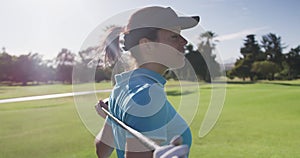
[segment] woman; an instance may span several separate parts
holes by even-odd
[[[105,55],[110,62],[115,62],[120,58],[119,35],[124,33],[124,50],[129,51],[136,61],[137,69],[119,74],[115,76],[116,83],[108,101],[108,111],[123,122],[161,145],[167,145],[174,136],[180,135],[182,139],[182,143],[191,146],[191,132],[186,122],[182,119],[169,102],[164,91],[164,86],[166,81],[162,76],[167,69],[172,68],[172,69],[184,66],[184,46],[188,43],[180,34],[181,30],[193,27],[197,25],[199,21],[199,17],[180,17],[169,7],[165,7],[147,7],[137,11],[131,16],[125,29],[119,28],[114,28],[108,36],[110,39],[106,40]],[[109,157],[115,147],[119,158],[126,157],[153,157],[153,152],[148,149],[135,138],[107,117],[106,123],[96,139],[96,147],[98,157]],[[101,105],[104,102],[100,101]]]

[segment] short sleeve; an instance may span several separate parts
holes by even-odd
[[[168,109],[166,105],[167,102],[166,95],[162,87],[158,85],[151,85],[139,90],[133,95],[128,107],[124,119],[125,123],[134,129],[140,132],[146,136],[152,139],[167,140],[167,127],[168,113]],[[132,135],[127,133],[125,137],[132,137]]]
[[[162,140],[164,141],[167,140],[167,116],[165,112],[166,108],[162,108],[159,112],[154,115],[147,117],[139,117],[128,114],[127,115],[125,121],[127,125],[140,132],[144,135],[148,137],[148,138]],[[129,138],[133,137],[132,135],[127,132],[126,133],[126,137]]]

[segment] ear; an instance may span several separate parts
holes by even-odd
[[[142,47],[148,50],[151,50],[151,46],[148,44],[146,43],[151,42],[150,40],[146,38],[143,38],[139,40],[139,44],[144,46],[142,46]]]
[[[150,42],[150,40],[146,38],[142,38],[139,40],[139,44],[146,44],[144,43]]]

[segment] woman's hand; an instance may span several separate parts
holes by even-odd
[[[175,158],[173,157],[180,158],[186,158],[188,153],[189,153],[189,147],[186,145],[182,145],[183,139],[182,141],[182,137],[178,136],[176,136],[170,141],[170,145],[163,146],[155,150],[153,154],[153,158]]]
[[[95,106],[95,108],[97,112],[101,117],[106,118],[106,114],[103,112],[102,107],[107,110],[108,110],[108,102],[109,98],[108,98],[101,100],[101,98]]]

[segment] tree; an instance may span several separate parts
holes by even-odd
[[[284,63],[282,73],[281,71],[282,76],[287,76],[287,79],[293,79],[297,78],[300,74],[300,45],[295,48],[291,48],[291,49],[285,56],[285,61]]]
[[[105,58],[103,53],[101,53],[103,49],[102,46],[96,46],[92,47],[89,47],[79,52],[79,55],[81,59],[81,62],[76,64],[76,82],[88,82],[94,80],[92,81],[100,82],[104,80],[109,80],[111,79],[112,71],[114,64],[110,65],[104,63]],[[93,78],[91,78],[91,74],[94,74]]]
[[[198,50],[194,50],[193,45],[190,44],[186,46],[186,52],[187,52],[185,56],[190,63],[194,70],[199,80],[203,80],[207,81],[208,83],[210,80],[210,78],[208,68],[203,56],[202,55]],[[188,78],[193,78],[190,74],[186,74]],[[209,79],[207,80],[204,79]]]
[[[284,54],[283,56],[282,52],[285,47],[283,43],[282,45],[281,38],[282,37],[275,35],[277,34],[270,33],[269,34],[262,36],[261,45],[264,50],[264,52],[267,58],[267,60],[271,61],[277,64],[281,67],[282,63],[281,63],[284,59]]]
[[[42,67],[42,63],[43,61],[41,55],[37,54],[39,53],[33,53],[35,54],[30,54],[29,58],[30,62],[30,68],[29,72],[30,76],[29,79],[32,81],[37,81],[39,82],[41,78],[44,74],[43,75],[43,71],[41,71]]]
[[[83,50],[79,51],[79,53],[78,53],[82,63],[86,65],[88,65],[88,63],[89,63],[93,60],[102,60],[97,56],[99,56],[98,51],[99,47],[95,47],[97,46],[93,47],[89,47]]]
[[[15,58],[14,63],[12,67],[13,67],[12,81],[17,82],[22,82],[22,86],[26,86],[28,82],[33,81],[35,81],[35,76],[39,75],[38,74],[39,63],[41,62],[41,57],[36,53],[32,54],[30,53],[26,55],[21,55]]]
[[[250,80],[253,81],[256,74],[252,71],[251,72],[252,64],[256,61],[260,61],[265,60],[265,55],[261,52],[260,47],[256,40],[255,39],[255,35],[253,34],[249,34],[251,35],[247,35],[245,40],[244,41],[244,46],[240,49],[240,53],[244,56],[238,60],[237,61],[231,73],[236,76],[243,78],[244,81],[247,77],[250,77]]]
[[[56,71],[54,67],[54,63],[53,60],[44,60],[39,63],[39,64],[35,78],[35,81],[40,82],[45,82],[45,83],[49,82],[54,81],[56,80],[55,76]]]
[[[72,83],[72,75],[73,67],[76,63],[75,58],[76,55],[72,53],[72,52],[67,49],[63,48],[58,54],[56,58],[57,70],[57,74],[58,80],[63,82],[64,83]]]
[[[243,81],[245,81],[247,77],[251,76],[250,75],[250,72],[251,68],[249,63],[246,63],[250,60],[246,60],[243,58],[241,58],[236,61],[235,66],[232,70],[227,73],[229,73],[231,77],[236,76],[243,79]]]
[[[96,77],[91,75],[96,75],[95,72],[96,67],[99,65],[101,58],[99,57],[98,50],[99,47],[93,46],[95,47],[89,47],[83,50],[79,51],[80,62],[76,63],[74,75],[73,73],[73,80],[75,83],[88,82],[94,81],[95,78]]]
[[[198,46],[198,51],[200,52],[204,59],[208,68],[205,77],[204,75],[204,80],[208,82],[211,82],[211,79],[216,77],[220,75],[220,66],[218,62],[216,60],[216,55],[212,52],[214,51],[216,47],[216,43],[219,41],[215,39],[217,36],[214,32],[210,31],[208,31],[200,35],[200,42]]]
[[[22,85],[27,85],[29,81],[30,82],[37,82],[38,85],[40,83],[38,82],[43,82],[54,81],[55,79],[55,71],[54,67],[53,60],[43,60],[41,55],[37,53],[29,53],[25,55],[16,56],[12,56],[7,53],[5,49],[5,47],[2,48],[2,53],[0,53],[0,81],[6,81],[10,82],[10,84],[21,82],[22,82]]]
[[[13,56],[10,55],[4,51],[0,54],[0,81],[10,81],[12,79],[13,65]]]
[[[248,57],[248,60],[252,62],[255,61],[262,61],[266,59],[266,57],[261,50],[259,45],[255,38],[255,35],[253,34],[249,34],[251,35],[247,35],[245,40],[244,41],[244,48],[243,46],[240,50],[240,52],[244,57]]]
[[[274,74],[280,72],[280,67],[276,63],[269,61],[256,61],[255,63],[254,61],[251,71],[252,71],[256,73],[261,75],[264,79],[273,80],[274,80]]]
[[[219,41],[215,39],[217,36],[214,32],[210,31],[207,31],[203,33],[200,36],[200,41],[201,41],[199,45],[203,47],[198,48],[202,51],[205,52],[205,50],[203,50],[203,49],[205,45],[209,47],[208,48],[211,50],[214,50],[216,46],[216,43],[219,42]]]
[[[193,45],[189,44],[186,46],[185,47],[185,56],[187,61],[185,63],[184,67],[174,70],[168,70],[164,75],[165,78],[170,79],[178,80],[179,79],[183,79],[191,81],[194,81],[203,80],[207,82],[210,82],[210,76],[208,68],[203,56],[202,55],[197,49],[194,49]],[[190,66],[192,66],[192,70],[191,68]],[[196,76],[193,75],[195,74]]]

